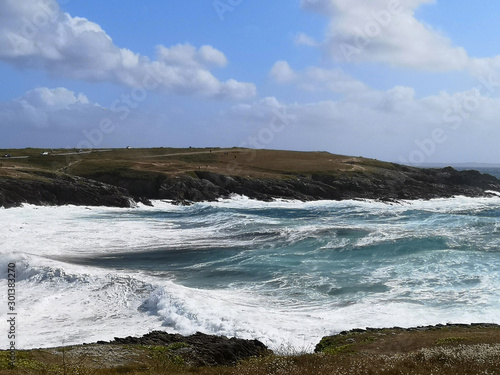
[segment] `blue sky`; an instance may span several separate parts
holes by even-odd
[[[2,82],[0,93],[0,147],[71,147],[84,148],[115,147],[193,146],[248,147],[321,151],[368,157],[410,164],[438,162],[500,162],[500,149],[497,144],[500,134],[500,25],[497,21],[500,5],[491,1],[395,0],[234,0],[150,1],[5,0],[0,3],[0,75]]]

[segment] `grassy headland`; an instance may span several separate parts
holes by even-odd
[[[98,205],[105,204],[123,206],[123,200],[168,199],[179,202],[206,201],[239,194],[262,200],[269,200],[277,198],[307,200],[377,199],[386,200],[411,199],[426,199],[458,195],[475,196],[485,196],[489,190],[500,191],[500,181],[491,176],[472,171],[458,172],[452,168],[436,169],[421,169],[366,158],[337,155],[325,152],[304,152],[232,148],[228,149],[210,148],[153,148],[149,149],[59,150],[26,149],[22,150],[0,150],[0,155],[10,154],[0,160],[0,205],[11,206],[23,203],[44,204],[85,204]],[[91,194],[96,188],[107,193],[108,197],[103,201],[98,194]],[[12,190],[28,190],[30,194],[13,195]],[[121,193],[103,186],[95,182],[121,188]],[[83,193],[80,188],[88,181],[94,181]],[[71,191],[80,192],[78,199],[71,199]],[[22,180],[26,189],[19,189]],[[33,186],[26,186],[30,182],[38,182]]]
[[[348,175],[352,173],[376,171],[381,168],[390,169],[396,168],[395,164],[382,162],[372,159],[336,155],[325,152],[306,152],[244,149],[238,148],[223,149],[217,148],[150,148],[146,149],[116,149],[85,151],[60,149],[50,150],[49,155],[41,155],[44,149],[0,149],[0,155],[10,154],[12,158],[2,158],[0,173],[4,176],[17,176],[21,171],[28,174],[38,171],[64,172],[81,176],[90,176],[101,173],[114,172],[146,177],[153,173],[161,173],[167,175],[189,174],[201,170],[207,170],[218,174],[262,178],[285,178],[291,175],[307,175],[323,173]],[[25,156],[29,158],[16,159]]]

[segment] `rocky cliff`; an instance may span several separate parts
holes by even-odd
[[[319,200],[376,199],[388,201],[406,199],[429,199],[461,195],[475,197],[492,195],[487,191],[500,191],[500,181],[493,176],[482,174],[476,171],[458,171],[452,168],[436,169],[422,169],[399,166],[392,170],[382,170],[376,173],[359,173],[347,175],[321,174],[314,174],[307,176],[290,176],[284,179],[247,178],[239,176],[227,176],[203,171],[195,172],[195,176],[164,177],[156,183],[158,188],[147,198],[167,199],[179,202],[188,202],[209,201],[230,196],[232,194],[240,194],[256,199],[266,201],[278,198],[302,200],[303,201]]]
[[[500,181],[493,176],[473,171],[458,171],[450,167],[441,169],[422,169],[368,159],[347,157],[323,153],[297,153],[274,151],[261,151],[258,155],[263,157],[247,165],[244,160],[239,162],[239,171],[233,172],[227,168],[229,156],[242,160],[243,151],[217,154],[200,151],[194,153],[176,154],[179,161],[166,163],[164,158],[172,158],[171,154],[158,156],[153,161],[144,156],[149,150],[139,150],[131,163],[131,157],[117,151],[110,152],[108,158],[103,161],[103,154],[78,156],[78,160],[70,162],[71,168],[63,167],[64,172],[43,169],[46,158],[30,159],[31,166],[21,169],[14,166],[4,167],[0,176],[0,207],[11,207],[26,203],[41,205],[98,205],[122,207],[133,205],[134,200],[149,204],[149,199],[167,199],[181,204],[193,202],[210,201],[238,194],[265,201],[281,198],[305,201],[318,200],[375,199],[386,201],[441,198],[460,195],[472,197],[488,196],[490,191],[500,191]],[[199,166],[199,160],[185,162],[181,157],[210,158],[211,165]]]
[[[42,178],[0,178],[0,207],[9,208],[19,206],[23,204],[44,205],[64,205],[71,204],[76,205],[99,206],[128,207],[134,204],[134,197],[125,189],[95,181],[78,177],[62,175]]]
[[[247,359],[251,357],[255,357],[272,354],[272,351],[267,348],[263,343],[257,340],[249,340],[234,338],[229,338],[221,336],[207,335],[199,332],[189,336],[183,336],[179,334],[172,334],[162,331],[154,331],[141,337],[136,337],[116,338],[109,343],[101,341],[97,344],[123,345],[160,346],[170,348],[174,354],[181,357],[185,362],[195,366],[230,366],[238,364],[242,360]]]

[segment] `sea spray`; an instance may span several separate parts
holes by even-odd
[[[261,202],[235,196],[232,200],[202,203],[184,207],[158,201],[151,207],[128,209],[72,207],[26,207],[2,211],[0,237],[9,247],[2,246],[1,255],[7,262],[15,262],[18,278],[16,287],[21,301],[18,348],[46,347],[111,339],[116,336],[140,335],[158,329],[187,334],[197,332],[258,339],[274,348],[284,345],[312,349],[322,336],[356,327],[412,326],[452,322],[465,323],[483,321],[500,323],[500,239],[499,235],[500,198],[458,198],[388,204],[375,201]],[[8,343],[1,341],[1,347],[8,350]]]

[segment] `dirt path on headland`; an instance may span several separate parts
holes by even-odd
[[[143,158],[156,158],[160,157],[179,156],[192,155],[207,154],[224,153],[231,152],[231,151],[235,152],[235,150],[226,149],[222,150],[216,149],[218,150],[206,151],[187,152],[179,153],[175,153],[159,155],[153,155],[143,156]]]

